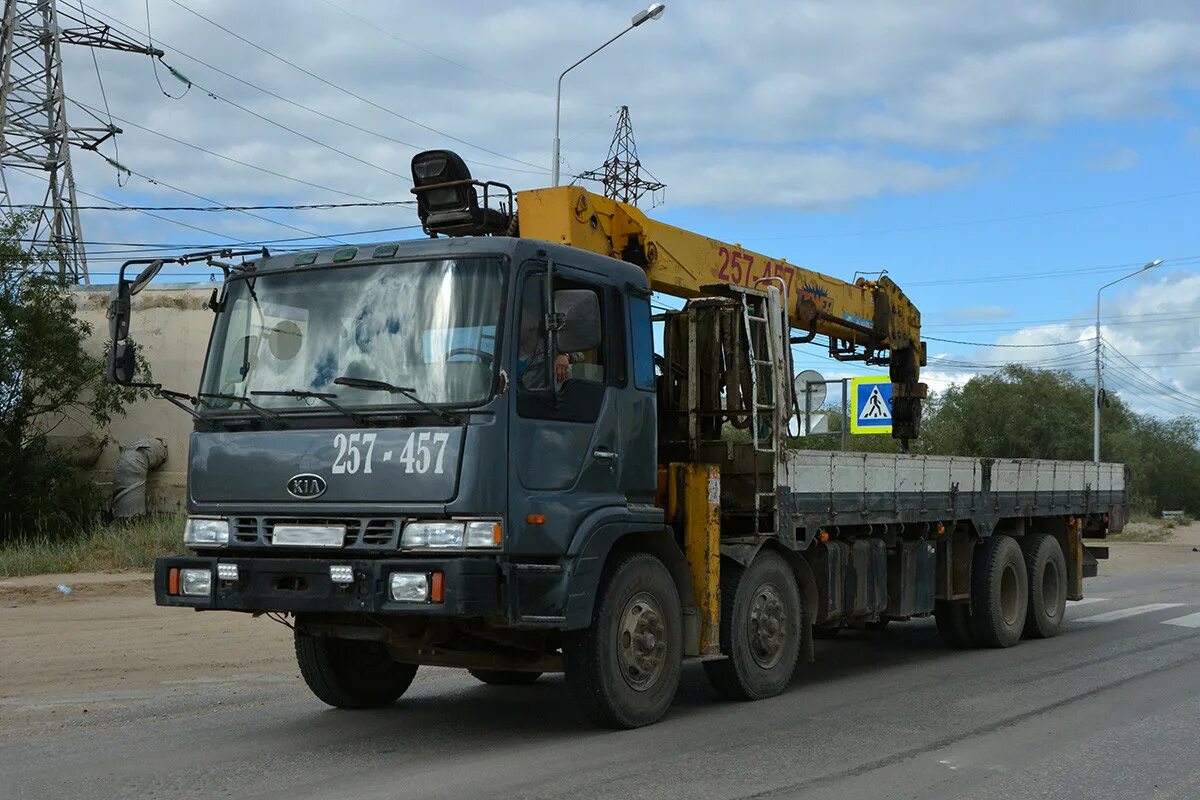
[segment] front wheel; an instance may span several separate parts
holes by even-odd
[[[722,564],[721,631],[721,648],[728,658],[704,662],[704,668],[711,684],[724,696],[739,700],[755,700],[778,695],[786,689],[796,668],[800,645],[802,621],[798,585],[790,565],[777,553],[767,550],[760,553],[745,570],[730,562]]]
[[[608,570],[597,597],[591,625],[587,629],[567,632],[563,648],[566,679],[579,704],[599,723],[608,727],[629,729],[650,724],[663,717],[673,700],[680,681],[682,654],[682,623],[680,599],[671,575],[660,560],[645,553],[622,554]]]
[[[297,629],[294,636],[297,661],[302,675],[311,692],[327,704],[342,709],[366,709],[387,706],[399,698],[411,684],[418,665],[395,662],[382,642],[353,640],[311,636]]]

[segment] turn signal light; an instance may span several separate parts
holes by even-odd
[[[818,541],[823,543],[829,541],[830,537],[829,533],[826,531],[821,531],[817,536]]]
[[[430,601],[437,603],[443,602],[444,596],[444,573],[440,572],[433,572],[431,576],[430,597]]]
[[[168,594],[172,596],[178,596],[180,593],[179,578],[179,568],[171,568],[168,573]]]
[[[528,514],[526,520],[527,524],[534,525],[541,525],[545,523],[545,516],[542,514]]]

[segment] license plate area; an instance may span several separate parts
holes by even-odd
[[[276,546],[289,547],[315,547],[342,548],[347,529],[345,525],[331,525],[327,526],[278,524],[274,526],[272,533],[272,544]]]

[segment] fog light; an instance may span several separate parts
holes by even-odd
[[[211,588],[212,572],[207,569],[195,569],[189,568],[180,570],[181,595],[202,597],[211,595]]]
[[[403,602],[427,602],[429,593],[428,580],[426,574],[406,573],[392,573],[390,577],[390,593],[392,601]]]
[[[353,567],[349,565],[330,565],[329,570],[330,578],[333,583],[340,584],[351,584],[354,580]]]
[[[237,564],[221,563],[217,565],[217,576],[220,581],[237,581],[239,578],[239,570]]]

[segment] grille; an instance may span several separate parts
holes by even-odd
[[[234,540],[239,544],[265,546],[271,546],[273,530],[276,525],[312,525],[345,526],[346,530],[343,546],[349,548],[382,549],[396,549],[398,545],[398,536],[402,520],[394,518],[306,518],[284,517],[238,517],[231,520]]]

